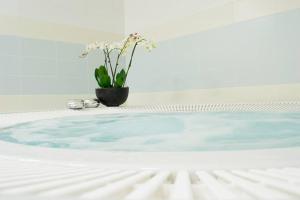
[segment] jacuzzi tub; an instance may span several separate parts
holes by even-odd
[[[230,199],[300,199],[300,147],[243,150],[219,151],[150,152],[103,151],[37,147],[0,141],[0,178],[0,197],[7,198],[18,198],[19,196],[31,198],[94,199],[117,199],[121,198],[134,199]],[[300,112],[300,102],[282,102],[280,103],[243,104],[230,104],[158,106],[148,107],[114,108],[105,108],[77,111],[66,110],[58,111],[5,114],[0,114],[0,128],[10,127],[18,124],[50,119],[75,116],[106,115],[125,113],[185,112],[200,112],[223,111],[229,112],[246,111],[285,112]]]

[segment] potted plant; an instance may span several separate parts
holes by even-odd
[[[128,73],[132,65],[133,58],[136,48],[140,45],[144,47],[149,51],[155,48],[155,44],[151,41],[146,39],[137,33],[134,33],[125,38],[123,41],[110,43],[104,42],[95,42],[87,45],[86,48],[80,57],[86,57],[91,51],[100,50],[104,55],[104,64],[95,69],[94,75],[97,82],[100,88],[96,88],[96,95],[99,101],[103,104],[107,106],[118,106],[124,103],[127,99],[129,91],[129,87],[126,86],[126,82],[128,75]],[[119,62],[122,56],[126,56],[129,51],[130,53],[130,59],[127,67],[123,66],[121,67]],[[113,63],[111,56],[116,56],[115,62]]]

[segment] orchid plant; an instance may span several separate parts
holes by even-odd
[[[95,69],[95,78],[98,84],[102,88],[109,88],[113,87],[116,88],[120,88],[125,86],[128,73],[132,65],[133,56],[138,45],[140,45],[150,52],[156,46],[152,41],[148,40],[137,33],[133,33],[120,42],[106,43],[108,42],[96,42],[88,44],[85,49],[81,56],[83,58],[87,56],[91,52],[96,50],[100,50],[104,55],[104,65],[100,65],[99,67]],[[125,56],[130,51],[130,59],[127,67],[119,68],[121,56]],[[111,58],[113,52],[116,57],[116,61],[113,63]]]

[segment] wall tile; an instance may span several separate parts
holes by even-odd
[[[88,63],[88,67],[93,70],[97,67],[99,67],[99,66],[104,64],[104,56],[102,52],[100,51],[93,51],[95,52],[91,52],[85,59]]]
[[[0,55],[20,55],[21,39],[17,37],[13,36],[2,36],[4,35],[0,36]]]
[[[45,40],[32,39],[24,38],[22,41],[21,49],[23,57],[24,56],[36,57],[45,58],[49,58],[51,59],[56,58],[57,54],[57,44],[55,41]]]
[[[99,88],[99,86],[96,80],[94,79],[96,78],[90,77],[88,79],[88,93],[90,93],[94,94],[95,93],[95,89],[98,88]]]
[[[10,75],[20,76],[21,75],[21,71],[20,58],[19,56],[3,55],[0,55],[0,77]]]
[[[21,86],[21,82],[20,77],[14,76],[1,76],[0,79],[0,94],[5,95],[15,95],[20,94]]]
[[[79,58],[79,57],[85,48],[85,45],[81,44],[70,43],[62,42],[57,42],[57,49],[58,59],[61,60],[69,60],[76,61],[81,59],[83,58]]]
[[[24,57],[22,60],[22,75],[25,76],[57,76],[58,72],[57,71],[57,64],[56,60],[52,59],[38,58],[28,57]]]
[[[0,80],[1,78],[0,94],[22,94],[26,95],[35,94],[79,94],[94,93],[94,91],[89,89],[90,83],[94,77],[93,74],[89,74],[88,63],[87,59],[81,59],[79,56],[85,45],[78,44],[52,41],[21,38],[6,36],[0,36]]]
[[[58,69],[59,73],[58,76],[69,77],[86,77],[87,75],[87,64],[85,60],[69,61],[63,61],[59,60],[58,63]]]
[[[300,28],[299,24],[300,16],[300,9],[243,22],[220,28],[161,42],[158,44],[158,48],[153,50],[152,54],[147,54],[140,50],[136,54],[132,69],[129,75],[129,84],[135,91],[163,91],[208,88],[239,87],[244,86],[277,84],[290,83],[300,83],[300,61],[299,57],[300,47]]]
[[[55,94],[59,93],[58,90],[60,90],[61,85],[60,84],[58,81],[58,77],[52,76],[54,77],[39,76],[41,77],[23,77],[22,80],[22,88],[21,92],[23,95],[40,94]]]
[[[60,91],[61,94],[83,94],[92,93],[92,92],[88,90],[88,82],[86,77],[59,77]]]

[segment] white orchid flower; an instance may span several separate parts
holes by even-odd
[[[109,75],[112,80],[111,87],[123,87],[126,83],[127,76],[132,64],[132,60],[137,46],[141,46],[150,52],[156,46],[154,42],[150,40],[148,40],[138,33],[131,34],[120,42],[111,42],[113,43],[106,42],[96,42],[88,44],[80,57],[85,58],[91,51],[102,50],[99,52],[104,54],[104,67],[110,71]],[[129,62],[127,67],[120,64],[119,62],[121,56],[125,56],[128,52],[130,53]],[[118,76],[119,70],[120,72],[126,70],[124,79],[122,85],[116,80]],[[116,60],[112,60],[110,56],[116,56]],[[118,54],[110,54],[115,51]],[[117,68],[123,67],[121,71]]]
[[[91,43],[87,45],[86,46],[85,50],[83,52],[80,57],[85,57],[92,51],[96,49],[97,49],[97,42],[93,42],[95,43]]]
[[[91,43],[86,46],[86,51],[88,51],[89,52],[94,50],[97,49],[97,42],[93,42],[95,43]]]
[[[156,44],[152,41],[148,40],[146,40],[142,42],[142,47],[143,45],[145,49],[149,51],[154,50],[152,49],[156,48]]]
[[[109,49],[110,44],[107,42],[102,42],[100,43],[99,44],[99,49],[102,50]]]

